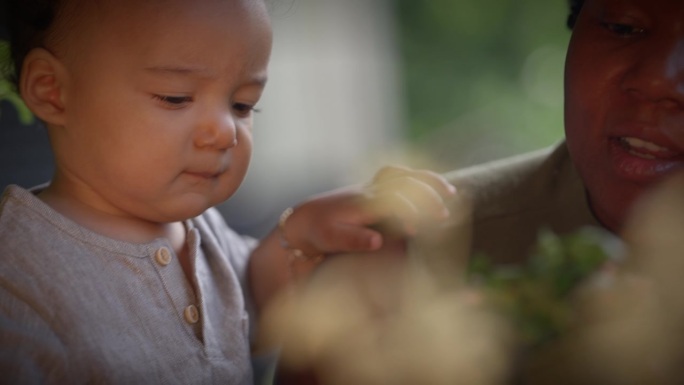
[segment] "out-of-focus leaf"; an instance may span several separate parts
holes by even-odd
[[[523,264],[512,266],[496,266],[484,256],[475,257],[469,270],[470,282],[484,293],[488,304],[513,322],[525,346],[536,346],[560,335],[569,328],[573,320],[573,310],[569,294],[603,265],[611,256],[604,246],[605,239],[609,234],[583,229],[577,233],[560,236],[548,230],[540,230],[534,254]]]
[[[18,115],[19,121],[23,124],[30,124],[35,120],[34,116],[14,90],[13,87],[8,79],[13,71],[12,69],[9,43],[3,40],[0,40],[0,69],[2,70],[0,74],[0,101],[4,100],[9,102],[15,109]]]

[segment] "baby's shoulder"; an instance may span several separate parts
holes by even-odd
[[[7,187],[0,198],[0,247],[3,263],[14,255],[14,251],[24,250],[34,252],[39,252],[46,249],[51,249],[53,245],[50,241],[54,235],[45,224],[46,219],[37,208],[39,199],[31,196],[31,192],[20,187],[12,185]]]

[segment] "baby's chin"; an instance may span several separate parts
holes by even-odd
[[[159,223],[169,223],[183,221],[199,216],[208,209],[217,205],[223,201],[221,200],[204,197],[198,197],[193,199],[186,199],[182,202],[177,203],[172,207],[162,208],[158,213],[158,215],[153,215],[153,218],[149,218],[149,220]]]

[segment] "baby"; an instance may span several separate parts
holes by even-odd
[[[338,252],[379,250],[385,240],[371,226],[392,217],[409,226],[414,214],[427,211],[441,217],[448,215],[443,201],[454,189],[432,173],[394,168],[381,171],[371,189],[346,189],[312,199],[283,214],[279,226],[260,243],[231,231],[213,206],[229,198],[241,184],[250,160],[253,112],[266,83],[272,33],[265,4],[260,0],[75,0],[10,1],[9,23],[18,91],[31,111],[46,124],[57,167],[50,183],[28,190],[12,185],[3,193],[0,208],[0,383],[158,383],[171,384],[216,383],[247,384],[254,381],[250,361],[250,326],[257,311],[292,280],[292,270],[307,272],[321,256]],[[386,196],[399,205],[371,205]]]

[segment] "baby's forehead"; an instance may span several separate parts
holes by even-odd
[[[261,0],[67,0],[62,11],[59,30],[63,31],[67,38],[47,47],[67,61],[78,65],[101,59],[105,51],[118,53],[120,59],[140,62],[146,60],[159,62],[161,58],[196,57],[201,52],[212,52],[202,57],[217,58],[216,51],[236,50],[240,52],[248,49],[246,42],[250,40],[257,41],[265,47],[270,47],[271,30],[265,3]]]
[[[108,29],[112,29],[124,31],[136,25],[153,25],[156,18],[150,17],[141,19],[147,23],[141,21],[140,15],[146,13],[151,14],[150,10],[155,8],[164,9],[177,2],[175,0],[52,0],[57,6],[48,39],[58,44],[62,39],[70,37],[75,38],[77,42],[85,35]],[[187,0],[188,4],[203,0]]]
[[[171,4],[175,0],[71,0],[54,0],[58,5],[58,11],[56,14],[56,21],[69,23],[71,28],[79,28],[78,22],[92,22],[97,23],[112,19],[119,20],[123,20],[151,7],[161,7],[165,4]],[[191,3],[199,0],[192,0],[187,3]],[[88,23],[79,25],[82,27]]]

